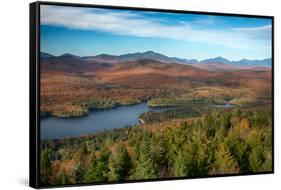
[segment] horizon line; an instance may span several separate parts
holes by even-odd
[[[255,60],[259,61],[268,59],[272,59],[272,57],[268,57],[259,59],[252,59],[244,58],[236,60],[232,60],[228,58],[221,56],[217,56],[211,57],[204,59],[189,58],[185,58],[173,56],[168,56],[162,53],[157,52],[150,50],[141,52],[140,51],[128,53],[118,54],[120,55],[112,54],[102,53],[94,55],[90,55],[82,56],[67,52],[57,55],[55,55],[51,53],[44,51],[40,51],[40,53],[44,53],[49,54],[55,57],[59,57],[64,55],[67,54],[72,55],[74,56],[83,58],[84,57],[92,57],[104,54],[105,55],[116,56],[120,56],[130,54],[143,53],[152,52],[158,54],[160,54],[169,58],[174,58],[190,60],[196,60],[197,62],[201,62],[205,60],[217,58],[222,58],[227,60],[231,62],[239,61],[244,60],[255,61]]]

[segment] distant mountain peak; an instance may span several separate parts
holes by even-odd
[[[95,55],[98,56],[114,56],[112,55],[103,53],[101,54]]]
[[[58,57],[65,58],[72,58],[77,59],[81,59],[83,58],[69,53],[65,53],[61,55]]]
[[[260,60],[250,60],[243,58],[245,59],[242,59],[238,61],[233,61],[230,63],[234,65],[247,66],[255,66],[270,67],[272,66],[272,59],[270,58],[268,58]]]
[[[231,61],[221,56],[219,56],[212,58],[199,61],[195,59],[189,59],[174,57],[170,57],[150,50],[150,51],[130,53],[121,55],[113,55],[104,53],[94,56],[89,56],[81,57],[68,53],[63,54],[59,56],[54,56],[48,53],[42,52],[40,52],[40,57],[43,58],[50,58],[54,57],[67,58],[72,58],[82,60],[89,60],[93,61],[94,60],[97,62],[107,62],[114,63],[126,61],[134,61],[142,59],[153,60],[160,62],[170,63],[187,64],[196,64],[200,63],[205,64],[226,64],[240,66],[254,66],[271,67],[272,65],[272,58],[267,58],[259,60],[250,60],[245,58],[237,61]]]
[[[146,51],[142,53],[156,53],[156,52],[149,50],[151,51]]]
[[[111,58],[116,57],[118,56],[107,54],[103,54],[105,53],[97,55],[94,57],[98,57]]]
[[[56,57],[53,55],[48,53],[42,52],[40,52],[40,57],[43,58],[47,58]]]
[[[162,54],[152,51],[147,51],[140,54],[153,54],[162,55]],[[163,54],[163,56],[164,56],[164,55]]]
[[[207,59],[200,61],[203,63],[219,63],[228,64],[232,61],[230,61],[227,59],[220,56],[217,57],[208,59]]]
[[[226,59],[220,56],[218,56],[214,58],[221,59]]]
[[[62,57],[69,57],[67,56],[78,57],[74,55],[69,53],[65,53],[59,56]]]

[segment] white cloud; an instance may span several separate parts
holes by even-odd
[[[241,28],[235,28],[232,30],[239,31],[271,31],[272,27],[271,25],[266,25],[264,26],[255,27]]]
[[[101,10],[89,8],[82,8],[51,6],[43,5],[45,6],[41,6],[41,24],[67,27],[67,28],[87,30],[96,30],[103,31],[119,35],[124,35],[142,37],[152,37],[172,39],[183,40],[195,42],[199,42],[226,46],[232,48],[246,49],[251,48],[264,48],[265,44],[270,46],[270,42],[268,43],[271,27],[270,25],[260,27],[250,28],[217,29],[210,29],[210,27],[206,27],[206,29],[202,29],[204,25],[204,20],[197,22],[198,26],[200,22],[200,29],[196,28],[196,23],[186,21],[175,24],[168,25],[153,17],[146,17],[140,14],[127,11],[120,12],[107,10]],[[211,22],[213,20],[207,20],[207,23]]]

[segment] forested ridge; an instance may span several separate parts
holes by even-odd
[[[272,116],[271,107],[264,107],[251,109],[241,108],[230,109],[227,111],[214,111],[206,113],[199,117],[193,118],[188,118],[172,119],[164,122],[150,123],[137,126],[129,126],[124,128],[98,133],[94,135],[74,138],[55,140],[41,140],[40,174],[41,184],[48,185],[100,182],[179,177],[186,177],[225,174],[261,172],[272,171]]]
[[[71,56],[62,56],[42,59],[41,69],[40,92],[41,99],[40,104],[40,110],[41,116],[50,115],[60,117],[78,117],[87,115],[93,110],[112,108],[123,105],[130,105],[148,101],[149,106],[165,106],[172,107],[184,105],[190,103],[192,99],[210,100],[216,103],[222,103],[226,101],[235,105],[256,104],[267,103],[271,98],[271,68],[250,68],[243,70],[211,71],[197,68],[192,65],[161,62],[156,60],[144,59],[133,61],[126,61],[115,64],[109,63],[105,66],[103,62],[86,62]]]
[[[150,111],[142,113],[139,117],[144,123],[136,126],[126,126],[122,128],[74,138],[41,141],[40,176],[42,185],[52,185],[118,181],[181,177],[193,177],[211,175],[264,172],[272,171],[272,68],[230,68],[226,70],[211,70],[199,68],[189,65],[170,63],[147,59],[143,59],[131,61],[123,61],[117,64],[113,62],[84,62],[72,56],[63,56],[50,59],[43,59],[41,67],[40,110],[41,116],[72,117],[86,116],[92,111],[125,105],[129,105],[147,102],[149,107],[160,107],[166,110],[159,112]],[[98,127],[97,123],[93,123],[93,127]]]

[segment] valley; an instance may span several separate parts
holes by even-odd
[[[41,117],[41,153],[40,180],[43,185],[97,183],[111,181],[123,181],[181,177],[208,176],[229,174],[262,173],[272,171],[272,74],[271,67],[256,65],[237,65],[228,63],[216,62],[225,59],[217,59],[198,63],[193,60],[173,58],[149,51],[150,52],[113,56],[104,54],[96,56],[80,57],[68,54],[58,56],[42,53],[41,58],[40,103]]]
[[[57,57],[52,57],[42,58],[41,69],[41,115],[51,115],[61,117],[72,117],[86,115],[93,109],[98,109],[111,108],[120,105],[130,105],[140,103],[146,101],[154,102],[160,99],[165,100],[171,104],[172,101],[183,103],[200,100],[216,103],[223,103],[227,102],[241,105],[268,104],[271,100],[271,68],[267,67],[250,67],[232,66],[221,63],[205,64],[188,64],[168,63],[150,59],[142,59],[131,61],[113,62],[117,58],[112,59],[108,58],[96,63],[97,59],[82,58],[67,54]]]
[[[149,181],[258,174],[274,174],[274,119],[273,83],[274,61],[274,32],[273,17],[235,14],[204,13],[188,11],[175,11],[151,9],[142,9],[70,4],[66,6],[49,3],[41,3],[40,9],[39,30],[36,40],[36,60],[40,51],[39,70],[40,97],[40,123],[37,130],[36,142],[40,141],[39,153],[36,175],[40,175],[39,187],[52,187]]]

